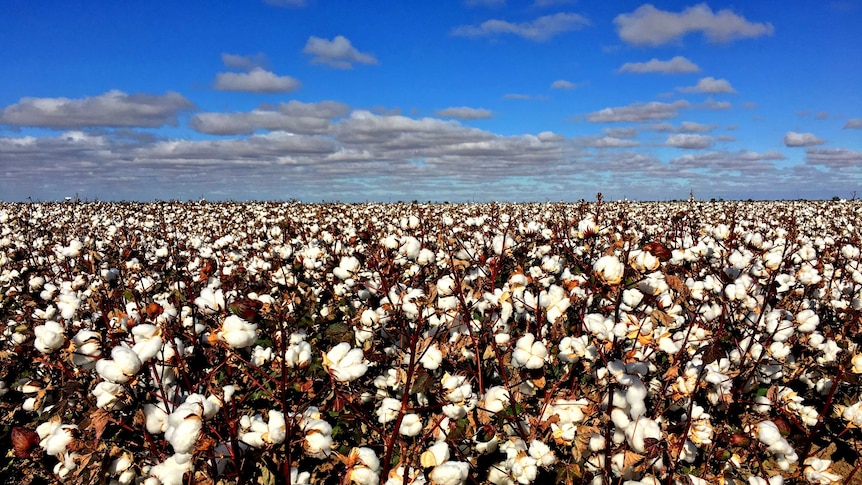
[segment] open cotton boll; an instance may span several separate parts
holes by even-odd
[[[73,439],[73,430],[77,429],[77,425],[65,425],[58,419],[52,419],[52,420],[41,424],[35,429],[40,439],[39,446],[44,449],[47,454],[52,455],[57,455],[66,452],[69,444]]]
[[[419,434],[423,428],[421,418],[418,414],[410,413],[403,416],[399,429],[399,433],[402,435],[411,437]]]
[[[101,359],[95,363],[95,367],[100,376],[106,380],[115,383],[121,384],[128,381],[140,370],[142,363],[138,355],[132,349],[122,346],[117,346],[112,349],[110,359]]]
[[[401,401],[393,398],[384,398],[375,413],[378,417],[378,423],[384,424],[393,421],[397,418],[398,414],[401,409]]]
[[[438,344],[435,342],[430,345],[424,352],[424,353],[420,359],[420,363],[428,370],[436,370],[442,362],[443,356],[442,352],[439,348]]]
[[[450,456],[449,445],[444,441],[438,441],[424,452],[420,456],[420,462],[423,467],[433,467],[446,462]]]
[[[64,327],[56,321],[47,321],[45,324],[34,327],[33,331],[36,338],[34,343],[34,347],[41,352],[45,354],[50,354],[62,347],[65,341]]]
[[[593,271],[601,280],[610,285],[615,285],[620,283],[624,274],[625,267],[616,256],[611,255],[607,255],[598,259],[593,266]]]
[[[490,413],[497,413],[506,408],[509,404],[509,392],[504,386],[494,386],[488,389],[487,388],[483,401],[482,408]]]
[[[279,444],[283,442],[286,438],[286,421],[282,412],[270,409],[268,419],[268,433],[267,438],[270,443]]]
[[[180,453],[176,453],[164,461],[152,467],[149,472],[150,476],[158,479],[161,485],[184,485],[184,475],[192,470],[192,461],[189,454]]]
[[[512,364],[516,367],[524,367],[528,369],[537,369],[542,368],[549,354],[547,349],[543,342],[539,341],[535,341],[535,336],[531,333],[527,333],[517,341],[515,350],[512,355]]]
[[[118,409],[123,406],[120,400],[124,392],[124,388],[122,385],[104,381],[96,385],[92,392],[92,393],[97,399],[96,407],[110,410]]]
[[[337,345],[324,355],[323,360],[323,365],[328,368],[335,379],[341,382],[350,382],[355,380],[364,375],[367,371],[368,367],[364,362],[364,354],[361,348],[351,348],[350,343],[342,342]]]
[[[378,484],[380,480],[379,476],[380,466],[379,460],[375,453],[371,448],[365,447],[353,448],[350,452],[347,458],[347,462],[350,467],[347,474],[347,480],[358,485],[374,485]]]
[[[432,484],[437,485],[460,485],[465,483],[469,475],[470,467],[469,463],[457,461],[448,461],[440,465],[435,466],[429,474]]]
[[[247,348],[254,344],[257,339],[257,325],[246,321],[236,315],[231,315],[226,317],[217,336],[228,345],[233,348]]]
[[[145,426],[148,432],[152,434],[159,434],[166,431],[168,424],[168,414],[160,405],[149,403],[144,405],[143,410],[145,418]]]
[[[165,432],[165,438],[172,446],[175,453],[189,453],[193,450],[198,437],[202,428],[202,419],[199,413],[202,409],[198,405],[184,403],[169,415],[167,425]]]
[[[96,362],[102,354],[101,345],[101,337],[99,333],[91,330],[82,329],[77,332],[72,341],[74,348],[71,356],[73,364],[85,370],[94,368]]]
[[[305,422],[302,430],[306,433],[303,445],[306,452],[310,457],[324,459],[331,454],[332,440],[332,428],[330,424],[324,420],[318,419],[310,419]]]
[[[142,362],[147,362],[158,354],[162,349],[164,345],[160,329],[154,325],[150,324],[141,324],[135,326],[132,330],[135,340],[135,344],[132,348],[139,357]]]

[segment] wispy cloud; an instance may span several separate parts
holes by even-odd
[[[301,83],[295,78],[288,76],[279,76],[270,71],[265,70],[261,68],[255,68],[246,73],[240,73],[226,72],[217,74],[214,89],[221,91],[233,91],[268,94],[277,93],[285,93],[294,91],[300,87]]]
[[[712,77],[705,77],[700,79],[695,86],[677,88],[678,91],[685,93],[695,93],[718,94],[726,93],[730,94],[737,92],[726,79],[716,79]]]
[[[673,74],[678,74],[699,72],[700,68],[695,64],[683,56],[676,56],[669,60],[665,61],[654,58],[645,62],[629,62],[622,65],[617,71],[621,73],[650,73]]]
[[[715,129],[716,125],[708,125],[695,122],[685,121],[676,126],[669,123],[660,123],[647,126],[644,128],[646,129],[659,132],[670,133],[706,133]]]
[[[847,121],[843,127],[845,129],[862,129],[862,118],[852,118]]]
[[[551,89],[566,90],[572,90],[576,89],[577,85],[569,81],[560,79],[561,80],[555,80],[551,85]]]
[[[491,37],[506,34],[515,35],[532,41],[545,41],[564,32],[579,30],[591,23],[584,16],[574,13],[561,13],[539,17],[532,21],[516,23],[497,19],[487,20],[478,25],[464,25],[454,28],[451,35],[465,37]]]
[[[348,39],[343,36],[339,35],[330,40],[313,36],[310,36],[302,53],[313,55],[312,64],[323,64],[338,69],[352,69],[355,64],[365,64],[370,65],[377,64],[378,60],[372,54],[360,52],[354,47]]]
[[[753,38],[772,34],[774,30],[773,24],[752,22],[726,8],[714,13],[707,4],[703,3],[685,9],[680,13],[661,10],[650,4],[642,5],[633,12],[619,15],[613,20],[619,36],[626,43],[637,45],[657,46],[676,41],[691,33],[700,32],[711,42],[722,43],[745,38]]]
[[[678,110],[689,107],[688,101],[683,100],[679,100],[672,103],[653,102],[645,103],[636,103],[626,106],[605,108],[587,115],[587,121],[597,123],[624,122],[636,122],[660,120],[672,118],[678,116]]]
[[[812,133],[801,133],[790,131],[784,135],[784,144],[788,147],[804,147],[823,144],[824,141]]]
[[[168,125],[177,126],[179,113],[193,109],[195,105],[183,96],[175,92],[168,92],[163,95],[137,94],[127,94],[118,90],[112,90],[100,95],[76,99],[62,97],[56,98],[42,98],[26,97],[0,111],[0,124],[63,129],[93,127],[158,127]]]
[[[467,120],[487,119],[493,117],[493,112],[489,109],[465,107],[452,107],[443,109],[436,112],[436,115],[445,118],[453,118]]]

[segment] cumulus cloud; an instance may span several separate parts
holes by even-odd
[[[255,93],[285,93],[293,91],[299,88],[301,84],[298,80],[289,76],[279,76],[269,71],[259,68],[255,68],[246,73],[240,73],[226,72],[217,74],[214,89],[222,91],[235,91]]]
[[[675,56],[669,60],[665,61],[654,58],[645,62],[629,62],[622,65],[617,71],[621,73],[651,73],[674,74],[690,73],[699,72],[700,68],[695,64],[683,56]]]
[[[551,89],[568,90],[572,90],[576,88],[576,84],[566,80],[555,80],[551,85]]]
[[[363,64],[370,65],[377,64],[378,60],[372,55],[367,53],[362,53],[355,48],[348,39],[343,36],[339,35],[330,40],[313,36],[310,36],[302,53],[312,55],[312,64],[323,64],[338,69],[352,69],[354,64]]]
[[[862,118],[852,118],[847,121],[843,127],[845,129],[862,129]]]
[[[492,118],[493,112],[489,109],[465,107],[461,107],[452,107],[440,110],[436,112],[436,115],[445,118],[455,118],[465,120],[472,120]]]
[[[349,111],[349,106],[332,101],[325,101],[318,103],[304,103],[293,100],[276,106],[263,106],[250,112],[228,113],[200,113],[193,116],[190,122],[191,127],[198,132],[215,135],[247,135],[252,134],[258,130],[277,131],[284,131],[297,134],[323,134],[330,131],[333,119],[345,116]]]
[[[497,19],[488,20],[478,25],[461,25],[452,30],[452,35],[464,37],[490,37],[505,34],[510,34],[534,41],[545,41],[559,34],[570,31],[579,30],[591,23],[585,18],[577,13],[560,13],[539,17],[530,22],[515,23]]]
[[[726,101],[715,101],[711,97],[707,99],[702,103],[694,107],[698,109],[713,110],[725,110],[731,108],[731,103]]]
[[[641,144],[638,141],[630,139],[626,139],[609,136],[598,136],[594,137],[584,137],[575,141],[584,147],[595,148],[622,148],[639,146]]]
[[[765,35],[771,35],[774,31],[772,24],[752,22],[726,8],[714,13],[707,4],[703,3],[685,9],[679,13],[660,10],[650,4],[642,5],[633,12],[618,15],[614,20],[618,35],[625,42],[636,45],[659,46],[678,40],[690,33],[701,32],[709,42],[720,43],[728,42],[738,39],[759,37]]]
[[[714,142],[714,138],[705,135],[693,134],[673,134],[668,136],[667,140],[665,141],[664,145],[667,146],[685,149],[703,149],[711,147]]]
[[[636,103],[626,106],[605,108],[587,115],[587,121],[598,123],[621,122],[638,122],[668,119],[678,116],[678,110],[691,106],[686,100],[679,100],[672,103],[653,102],[645,103]]]
[[[227,53],[221,53],[221,59],[226,68],[250,71],[256,68],[263,68],[267,63],[267,58],[265,54],[261,53],[246,56]]]
[[[716,79],[712,77],[705,77],[700,79],[695,86],[677,88],[678,91],[685,93],[702,93],[709,94],[732,93],[737,93],[726,79]]]
[[[716,151],[696,154],[688,154],[669,160],[669,164],[676,169],[696,169],[705,170],[709,172],[722,173],[730,171],[748,174],[756,174],[775,169],[771,161],[783,160],[784,156],[776,151],[769,151],[761,153],[745,150],[735,152]]]
[[[784,135],[784,142],[787,147],[804,147],[823,144],[824,141],[812,133],[800,133],[789,131]]]
[[[672,133],[706,133],[715,129],[716,125],[709,125],[687,121],[683,121],[679,126],[675,126],[669,123],[659,123],[647,126],[647,129],[659,132]]]
[[[0,124],[61,129],[91,127],[158,127],[166,125],[176,126],[178,114],[194,108],[194,104],[183,96],[175,92],[168,92],[163,95],[137,94],[127,94],[118,90],[112,90],[100,95],[80,99],[60,98],[38,98],[26,97],[0,111]]]
[[[854,151],[843,148],[807,148],[805,164],[822,166],[834,169],[838,169],[854,167],[855,168],[862,166],[862,152]]]

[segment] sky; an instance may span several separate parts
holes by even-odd
[[[444,0],[434,1],[290,0],[106,2],[0,0],[0,200],[173,200],[430,201],[450,202],[593,200],[600,191],[606,200],[733,199],[824,199],[862,195],[862,0],[657,2],[577,0]]]

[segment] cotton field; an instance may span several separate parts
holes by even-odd
[[[0,473],[10,483],[210,484],[229,483],[456,484],[481,483],[708,484],[859,483],[862,448],[862,257],[862,202],[756,202],[602,203],[451,205],[447,204],[151,203],[50,203],[0,204],[0,427],[4,453]]]

